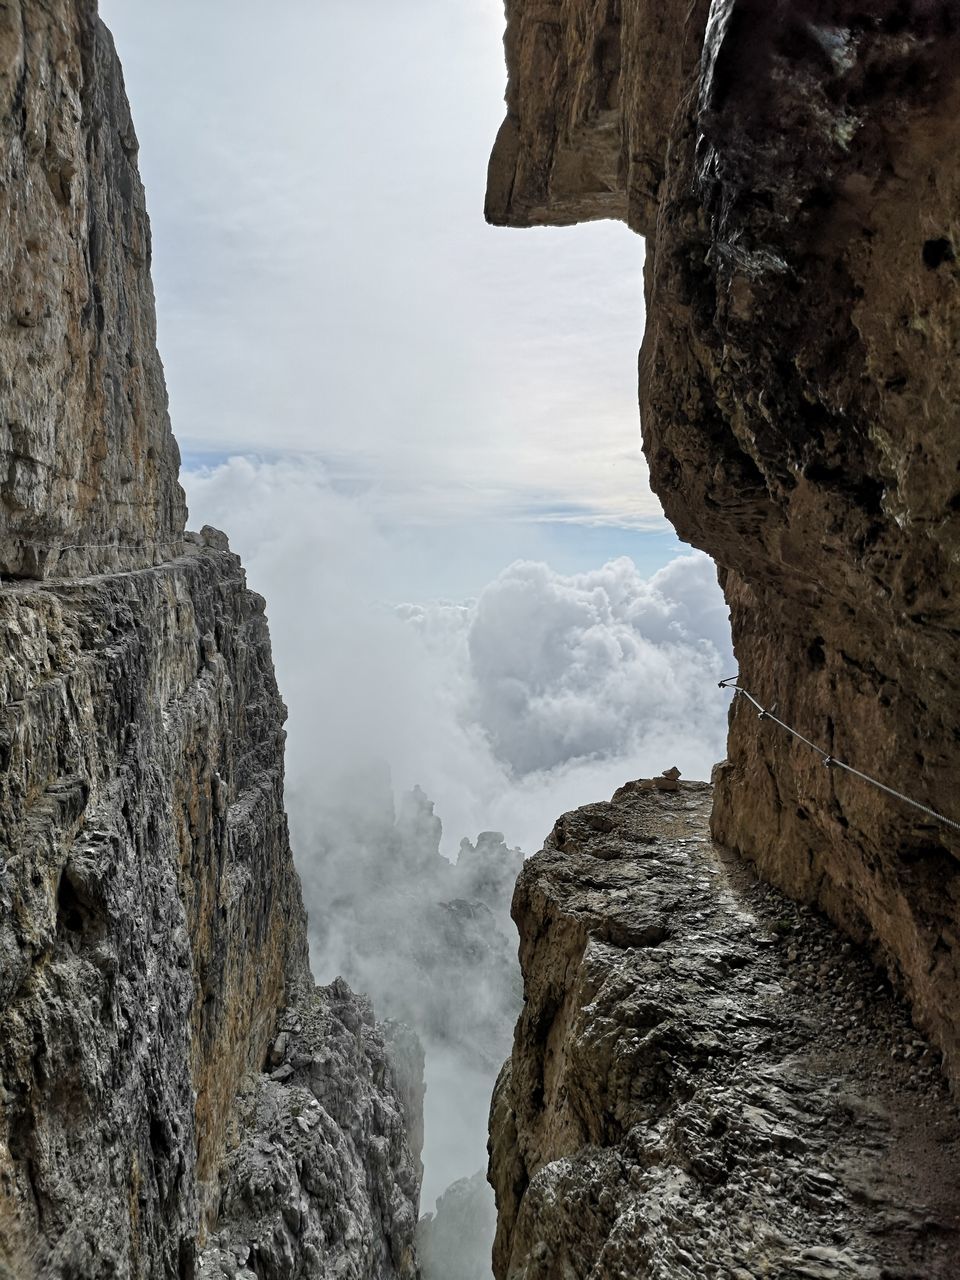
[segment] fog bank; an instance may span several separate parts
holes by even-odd
[[[185,473],[193,525],[205,521],[226,529],[247,566],[251,586],[267,596],[279,681],[290,710],[287,768],[290,796],[341,794],[341,779],[380,759],[389,765],[396,795],[420,784],[443,813],[445,854],[455,856],[461,837],[494,828],[528,853],[536,850],[561,811],[609,794],[626,779],[677,765],[688,778],[706,778],[724,750],[728,696],[716,688],[717,680],[733,671],[724,603],[709,558],[697,553],[682,556],[647,578],[625,557],[586,573],[564,576],[543,564],[513,563],[470,601],[399,603],[392,591],[397,562],[396,535],[371,504],[334,490],[322,465],[306,459],[267,462],[233,459],[215,468]]]

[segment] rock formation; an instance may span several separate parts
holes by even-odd
[[[496,1210],[484,1173],[480,1171],[472,1177],[455,1181],[437,1201],[435,1213],[426,1214],[421,1220],[417,1236],[417,1245],[425,1280],[489,1280],[492,1274],[490,1262],[491,1246],[496,1231]]]
[[[679,534],[715,557],[730,609],[742,685],[808,738],[892,787],[960,821],[956,780],[960,764],[957,564],[960,547],[960,362],[956,357],[960,323],[960,15],[953,0],[783,0],[700,0],[678,3],[507,0],[508,111],[491,160],[487,215],[494,222],[518,226],[617,216],[647,238],[647,328],[640,364],[641,418],[653,484]],[[733,706],[727,764],[718,773],[712,830],[789,893],[820,905],[855,938],[869,944],[909,992],[918,1020],[944,1048],[953,1077],[960,1076],[959,833],[838,770],[767,722],[741,698]]]
[[[139,567],[168,560],[180,549],[186,511],[177,476],[180,457],[169,426],[162,369],[156,348],[149,226],[136,161],[138,146],[111,37],[97,17],[94,0],[44,4],[15,0],[0,9],[0,252],[0,392],[4,409],[0,426],[0,573],[30,577]]]
[[[342,787],[340,800],[315,798],[298,848],[310,918],[313,965],[319,974],[340,973],[371,997],[377,1014],[409,1024],[422,1041],[426,1059],[424,1208],[430,1211],[420,1223],[418,1248],[424,1280],[470,1280],[489,1275],[495,1215],[492,1193],[480,1171],[485,1159],[489,1097],[504,1057],[509,1051],[522,999],[515,932],[509,918],[511,895],[524,859],[519,851],[507,847],[500,832],[483,832],[474,843],[463,839],[455,865],[440,853],[441,825],[433,804],[419,787],[403,797],[395,814],[388,770],[368,769]]]
[[[406,1044],[390,1045],[389,1057],[370,1008],[339,979],[329,987],[307,994],[279,1020],[279,1032],[269,1054],[271,1071],[250,1082],[238,1106],[241,1140],[228,1156],[215,1235],[206,1245],[199,1270],[200,1280],[375,1280],[383,1277],[417,1278],[414,1237],[421,1170],[408,1145],[408,1118],[422,1102],[423,1055],[415,1039],[397,1028]],[[397,1059],[413,1067],[409,1075],[396,1074]],[[393,1075],[397,1096],[384,1084]]]
[[[17,1277],[193,1277],[235,1276],[240,1265],[256,1276],[414,1277],[420,1168],[406,1134],[416,1135],[422,1086],[416,1048],[398,1034],[396,1067],[365,1003],[341,984],[315,990],[308,970],[306,924],[283,811],[283,707],[275,682],[262,599],[247,590],[242,568],[221,533],[188,534],[154,331],[148,228],[119,64],[92,0],[16,0],[0,8],[0,93],[3,97],[0,197],[0,455],[0,690],[0,1268]]]
[[[593,804],[560,819],[542,852],[525,864],[514,899],[526,996],[512,1055],[499,1080],[492,1109],[490,1178],[496,1188],[499,1219],[495,1263],[497,1280],[565,1280],[570,1276],[641,1280],[867,1280],[954,1277],[960,1234],[960,1118],[939,1071],[940,1056],[913,1031],[905,1007],[878,981],[868,960],[810,911],[755,882],[743,863],[709,838],[710,787],[683,783],[677,792],[652,792],[635,784],[623,787],[609,804]]]

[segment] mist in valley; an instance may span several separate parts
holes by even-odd
[[[310,919],[311,959],[318,982],[340,976],[372,998],[377,1017],[405,1022],[417,1032],[426,1054],[423,1214],[439,1212],[421,1239],[427,1278],[461,1280],[487,1275],[494,1223],[492,1195],[484,1179],[487,1116],[493,1084],[509,1049],[522,995],[510,898],[523,857],[537,851],[561,812],[610,795],[623,781],[677,765],[688,778],[704,778],[723,751],[726,701],[716,682],[731,671],[726,612],[709,559],[685,554],[647,578],[625,557],[582,574],[559,574],[543,562],[515,562],[466,602],[391,602],[391,541],[359,500],[336,492],[317,465],[235,460],[186,475],[194,517],[230,527],[253,588],[267,592],[278,676],[290,709],[286,792],[292,837]]]

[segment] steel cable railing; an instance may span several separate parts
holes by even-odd
[[[938,822],[960,832],[960,823],[863,772],[825,750],[778,717],[759,702],[752,694],[737,683],[738,675],[719,682],[720,689],[732,689],[736,695],[740,695],[756,708],[760,721],[769,720],[793,737],[801,742],[822,758],[826,767],[842,769],[861,780],[925,814]]]

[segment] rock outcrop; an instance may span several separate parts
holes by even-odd
[[[228,1156],[216,1233],[204,1250],[198,1276],[204,1280],[418,1280],[414,1240],[421,1170],[407,1136],[409,1111],[400,1098],[412,1088],[422,1098],[423,1052],[396,1095],[383,1086],[396,1073],[369,1004],[355,996],[341,979],[304,996],[279,1022],[280,1029],[270,1053],[270,1072],[251,1083],[239,1104],[240,1143]]]
[[[246,591],[239,561],[210,537],[187,544],[190,553],[160,568],[47,584],[5,585],[0,600],[4,629],[0,831],[2,835],[0,1070],[4,1093],[1,1179],[26,1241],[37,1239],[43,1273],[114,1259],[122,1273],[170,1269],[212,1203],[232,1103],[244,1073],[261,1067],[289,981],[305,968],[305,927],[282,808],[282,708],[274,681],[262,601]]]
[[[184,533],[185,515],[154,332],[147,224],[119,63],[92,0],[16,0],[0,7],[0,287],[0,667],[0,1271],[21,1280],[179,1277],[206,1276],[315,1274],[374,1280],[415,1277],[422,1057],[408,1035],[392,1033],[398,1067],[365,1002],[342,985],[316,990],[309,975],[306,923],[283,810],[284,709],[275,681],[263,600],[251,593],[222,533]]]
[[[221,534],[186,535],[185,555],[157,568],[52,582],[5,584],[1,594],[3,711],[0,726],[0,1239],[18,1277],[185,1276],[209,1227],[262,1277],[282,1274],[291,1255],[305,1268],[317,1254],[332,1274],[373,1278],[415,1275],[411,1248],[418,1207],[419,1165],[404,1133],[418,1130],[421,1092],[397,1079],[366,1004],[342,987],[313,993],[308,974],[306,925],[283,812],[283,707],[276,689],[262,599],[246,590],[242,568]],[[292,1067],[275,1042],[279,1013],[292,1001],[303,1033],[286,1032]],[[239,1179],[253,1160],[277,1173],[268,1190]],[[296,1120],[306,1106],[311,1134],[300,1134]],[[217,1277],[214,1253],[203,1274]]]
[[[960,552],[960,231],[960,16],[952,0],[881,0],[866,6],[833,0],[762,4],[749,0],[677,3],[508,0],[508,113],[491,161],[487,213],[494,222],[520,226],[619,216],[647,238],[647,328],[640,364],[641,417],[652,482],[680,536],[715,557],[730,609],[742,685],[823,749],[956,820],[960,714],[958,556]],[[713,833],[755,861],[764,877],[824,910],[889,964],[960,1078],[959,832],[834,769],[739,700],[732,711],[728,762],[717,777]]]
[[[657,793],[632,783],[604,802],[561,817],[542,852],[527,862],[518,882],[513,912],[520,933],[525,999],[512,1054],[498,1083],[492,1110],[490,1178],[496,1190],[499,1222],[494,1268],[498,1280],[563,1280],[573,1276],[638,1280],[867,1280],[954,1277],[960,1234],[960,1118],[939,1072],[940,1056],[913,1031],[905,1008],[875,976],[869,962],[816,914],[757,882],[736,856],[711,841],[708,825],[712,796],[706,784],[682,784],[676,793]]]

